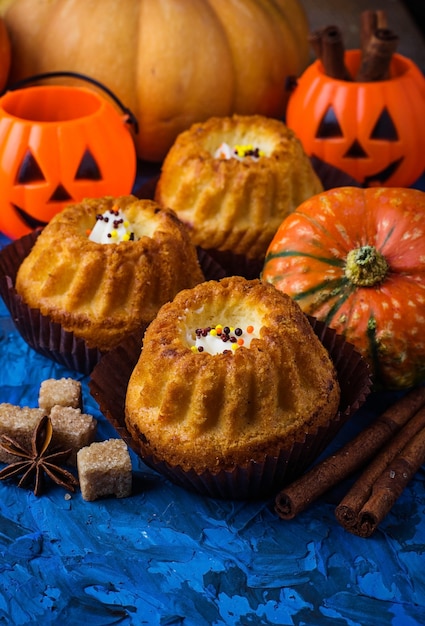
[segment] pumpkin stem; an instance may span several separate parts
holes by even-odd
[[[364,245],[349,252],[346,259],[345,274],[348,279],[355,285],[366,287],[372,286],[380,282],[384,279],[389,267],[385,258],[374,246],[368,245]]]

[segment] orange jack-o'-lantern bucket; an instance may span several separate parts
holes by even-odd
[[[124,107],[109,90],[92,79],[71,73],[52,73],[31,77],[31,81],[58,76],[70,75],[90,81],[107,92],[122,109],[123,114],[110,102],[93,89],[64,85],[21,86],[28,81],[23,81],[0,97],[0,231],[12,238],[21,237],[37,227],[43,226],[66,205],[90,197],[129,194],[134,184],[136,172],[136,152],[128,122],[134,123],[137,131],[137,125],[130,111]]]
[[[390,66],[390,75],[388,79],[375,82],[358,82],[335,79],[326,75],[321,61],[317,60],[308,67],[299,79],[289,99],[286,115],[287,124],[297,135],[308,155],[315,156],[345,172],[364,186],[394,186],[406,187],[414,183],[423,173],[425,166],[425,125],[424,121],[425,101],[425,78],[413,61],[399,54],[394,54]],[[345,54],[345,62],[350,74],[356,75],[361,59],[361,50],[347,50]]]

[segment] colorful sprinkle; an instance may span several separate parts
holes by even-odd
[[[191,350],[195,353],[204,351],[212,354],[227,353],[231,353],[242,346],[249,347],[250,341],[254,332],[254,327],[250,324],[244,331],[240,326],[235,327],[219,324],[215,325],[217,326],[198,328],[195,331],[195,345],[191,346]]]
[[[257,147],[252,146],[250,143],[246,145],[236,145],[234,148],[234,152],[236,156],[240,158],[251,157],[258,159],[260,156],[264,156],[264,152]]]
[[[88,238],[92,241],[103,244],[108,243],[117,243],[131,241],[135,239],[134,234],[131,230],[131,224],[121,210],[116,205],[112,209],[108,210],[101,214],[96,214],[96,223],[92,230],[87,233]]]
[[[214,154],[215,158],[226,160],[231,158],[235,158],[239,160],[242,160],[247,157],[257,160],[265,154],[263,150],[250,144],[237,144],[232,148],[224,141],[219,147]]]

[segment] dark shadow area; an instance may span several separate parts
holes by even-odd
[[[424,37],[425,39],[425,2],[418,0],[403,0],[403,4],[409,12],[413,19],[416,25],[419,29]]]

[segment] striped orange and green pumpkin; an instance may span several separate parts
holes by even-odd
[[[425,192],[404,188],[367,188],[344,187],[329,190],[307,200],[283,221],[268,249],[261,277],[294,298],[305,312],[327,323],[354,345],[370,364],[376,389],[405,389],[425,382]]]

